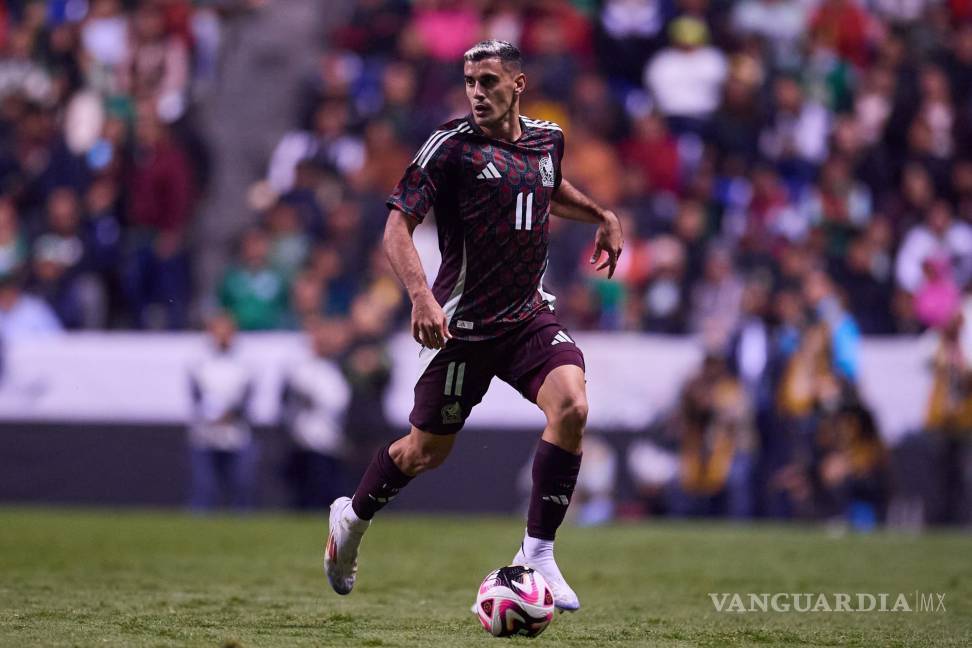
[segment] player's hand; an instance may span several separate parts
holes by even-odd
[[[448,328],[448,324],[444,312],[430,292],[414,302],[412,312],[412,328],[413,338],[424,347],[434,349],[442,349],[451,337]]]
[[[597,267],[596,272],[608,267],[608,279],[612,278],[623,247],[623,234],[619,220],[613,212],[605,211],[603,222],[598,227],[595,240],[595,248],[590,263],[594,264],[598,262],[606,251],[607,259]]]

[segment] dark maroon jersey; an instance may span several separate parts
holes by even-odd
[[[542,279],[547,263],[551,196],[560,185],[564,138],[561,128],[552,122],[521,118],[522,136],[514,143],[489,138],[469,116],[446,123],[424,143],[386,204],[391,208],[400,210],[420,222],[434,210],[442,262],[431,290],[448,317],[450,334],[459,339],[478,340],[494,337],[534,316],[542,308],[553,310],[554,297],[543,290]]]

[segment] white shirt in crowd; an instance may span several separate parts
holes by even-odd
[[[21,294],[11,308],[5,311],[0,308],[0,338],[8,342],[35,336],[62,332],[63,328],[55,313],[45,301],[32,295]]]
[[[828,153],[827,141],[830,130],[830,112],[816,101],[808,100],[803,103],[800,113],[795,115],[780,113],[776,116],[773,123],[760,134],[760,148],[763,154],[773,160],[778,160],[789,154],[794,154],[797,158],[816,164],[822,163]]]
[[[720,50],[712,47],[702,47],[690,50],[667,48],[658,53],[648,64],[645,69],[644,81],[662,113],[668,116],[706,118],[720,105],[722,86],[728,71],[726,59]]]
[[[614,39],[621,39],[631,37],[650,38],[659,33],[664,25],[664,8],[659,0],[607,0],[601,12],[601,18],[605,31]]]
[[[266,181],[279,193],[283,193],[293,188],[296,178],[296,170],[299,163],[307,159],[320,158],[329,162],[343,175],[349,175],[360,170],[364,164],[366,156],[363,142],[357,137],[346,135],[328,143],[322,142],[314,133],[305,131],[291,131],[283,136],[271,155]]]
[[[924,280],[923,265],[926,259],[935,256],[947,257],[957,261],[957,279],[961,282],[968,279],[972,268],[972,227],[962,222],[953,222],[943,236],[939,237],[925,225],[918,225],[909,230],[898,253],[896,264],[896,276],[899,286],[911,294],[920,288]]]
[[[194,447],[226,451],[239,451],[250,443],[252,434],[248,414],[249,403],[253,382],[252,370],[231,350],[223,352],[214,350],[204,359],[190,369],[190,384],[193,400],[192,414],[189,427],[189,441]]]
[[[346,450],[344,427],[346,412],[350,402],[351,390],[339,366],[332,360],[313,355],[294,367],[285,380],[283,410],[284,421],[297,445],[303,449],[331,456],[341,456]]]
[[[741,33],[758,35],[771,43],[775,55],[780,62],[789,62],[795,59],[798,54],[800,40],[806,32],[809,6],[806,1],[790,0],[767,1],[763,0],[743,0],[734,6],[732,16],[732,23],[734,28]]]

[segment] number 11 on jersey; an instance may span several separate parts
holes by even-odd
[[[524,192],[517,194],[515,218],[515,230],[521,230],[525,229],[527,230],[532,229],[533,213],[533,208],[534,192],[526,193],[525,209],[524,206]]]

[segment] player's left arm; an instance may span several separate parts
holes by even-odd
[[[607,252],[607,260],[597,267],[598,271],[608,267],[608,278],[613,277],[623,246],[623,233],[618,217],[611,211],[601,207],[562,177],[552,196],[551,213],[559,217],[598,225],[595,240],[595,248],[590,264],[597,263],[604,253]]]

